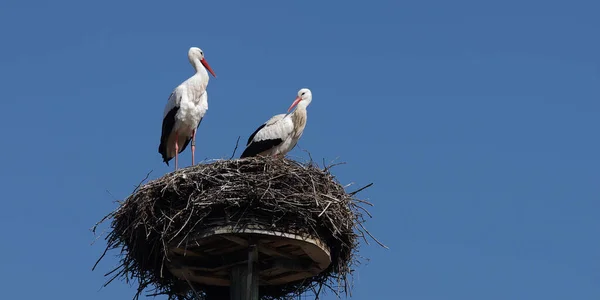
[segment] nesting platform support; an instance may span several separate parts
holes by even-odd
[[[279,232],[271,230],[262,226],[248,226],[237,228],[230,226],[221,226],[202,231],[197,234],[185,238],[170,245],[168,268],[171,273],[181,279],[202,285],[215,286],[230,286],[232,300],[253,300],[258,299],[258,285],[282,285],[318,275],[330,265],[331,261],[330,250],[322,240],[305,234]]]
[[[241,264],[232,268],[230,278],[231,282],[230,291],[230,300],[259,300],[259,277],[257,272],[258,252],[258,246],[252,242],[248,250],[248,260],[247,264]]]

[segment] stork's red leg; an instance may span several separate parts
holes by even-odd
[[[194,165],[195,157],[195,141],[196,135],[196,131],[194,128],[193,133],[191,146],[192,156],[192,166]]]
[[[178,155],[179,151],[178,138],[178,133],[176,130],[175,135],[175,166],[175,170],[177,170],[178,166]]]

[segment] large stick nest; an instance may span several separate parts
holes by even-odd
[[[201,229],[216,225],[236,225],[249,223],[268,226],[284,232],[305,232],[321,239],[330,249],[332,262],[323,272],[311,278],[279,286],[260,286],[261,299],[289,299],[308,291],[318,294],[323,287],[338,295],[350,293],[353,267],[358,261],[357,252],[360,238],[370,235],[363,226],[364,221],[363,214],[369,215],[363,207],[367,202],[356,198],[355,194],[363,188],[349,194],[330,172],[330,166],[322,169],[311,162],[303,164],[291,160],[258,157],[235,160],[223,160],[212,163],[198,165],[176,171],[140,186],[114,211],[106,216],[102,221],[112,219],[106,240],[108,246],[96,264],[112,249],[120,249],[120,261],[115,269],[105,275],[110,277],[105,286],[117,278],[136,281],[138,285],[134,299],[138,299],[143,291],[150,288],[153,295],[167,294],[169,299],[208,299],[207,295],[224,288],[194,285],[194,289],[186,289],[188,283],[172,275],[165,267],[169,242],[183,238]],[[214,220],[220,220],[218,224],[214,224]]]

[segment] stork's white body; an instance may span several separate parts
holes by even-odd
[[[307,119],[307,112],[306,108],[312,99],[312,96],[309,89],[303,89],[299,91],[297,100],[290,109],[297,104],[296,110],[290,114],[279,114],[274,116],[262,125],[249,137],[246,148],[240,158],[255,156],[284,156],[296,146],[303,133]]]
[[[283,114],[277,115],[270,120],[274,121],[272,126],[267,126],[260,132],[266,139],[270,136],[278,136],[283,137],[283,142],[269,150],[266,151],[265,155],[285,155],[295,147],[302,135],[306,122],[306,110],[304,110],[303,123],[295,114]]]
[[[196,73],[174,89],[170,96],[164,109],[161,139],[159,147],[159,152],[163,157],[163,161],[168,165],[169,160],[175,157],[177,166],[177,155],[184,150],[190,141],[192,141],[192,164],[194,163],[195,141],[195,135],[200,123],[208,109],[208,103],[207,88],[209,80],[209,76],[206,69],[203,65],[207,66],[213,75],[215,74],[205,61],[201,50],[197,48],[191,47],[188,56],[191,64],[195,67]]]
[[[173,128],[172,128],[167,141],[167,145],[174,145],[175,131],[179,132],[177,143],[181,146],[186,145],[186,141],[193,136],[194,130],[196,130],[208,109],[208,100],[206,88],[207,84],[202,85],[202,80],[197,74],[187,80],[175,89],[169,98],[164,110],[163,119],[174,109],[176,109]],[[171,158],[175,156],[175,146],[167,147],[167,157]],[[186,149],[182,146],[179,152]],[[206,83],[208,82],[208,76],[206,76]]]
[[[281,142],[259,153],[258,155],[274,155],[285,154],[292,150],[297,143],[302,133],[302,131],[295,130],[292,114],[280,114],[274,116],[263,124],[266,125],[256,133],[250,142],[257,142],[275,140],[281,140]]]

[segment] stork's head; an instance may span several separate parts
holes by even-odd
[[[200,48],[196,47],[191,47],[188,52],[188,58],[189,60],[192,65],[196,66],[195,62],[196,60],[201,62],[204,67],[215,77],[216,77],[215,73],[205,59],[203,51]]]
[[[308,106],[312,100],[312,95],[311,91],[307,88],[303,88],[298,91],[298,95],[290,107],[289,106],[288,112],[292,110],[296,105],[304,107]]]

